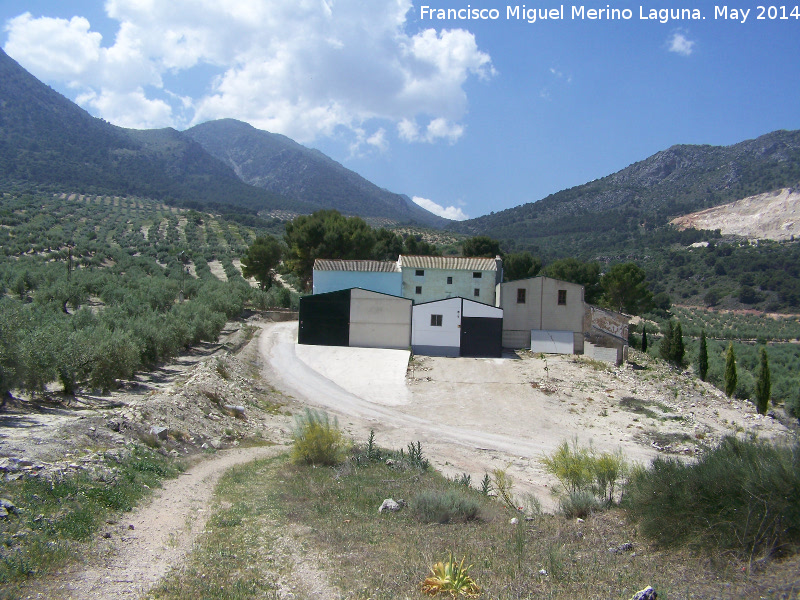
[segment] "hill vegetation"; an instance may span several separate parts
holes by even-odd
[[[248,124],[230,118],[204,123],[188,129],[184,134],[202,145],[205,150],[231,167],[244,182],[288,199],[338,211],[347,215],[389,219],[396,223],[415,222],[422,225],[440,227],[445,226],[449,221],[436,216],[413,203],[408,197],[382,189],[318,151],[307,148],[284,136],[256,129]]]
[[[277,287],[267,292],[251,288],[232,263],[255,237],[255,231],[228,220],[143,199],[81,195],[61,196],[5,193],[0,204],[0,384],[0,394],[15,388],[42,393],[51,382],[59,380],[68,394],[78,385],[106,389],[141,368],[150,368],[198,342],[216,340],[226,321],[240,317],[245,306],[290,305],[293,301],[289,290]],[[226,282],[211,274],[209,261],[219,261],[227,274]]]

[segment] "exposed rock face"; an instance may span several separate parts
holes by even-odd
[[[752,239],[767,239],[781,241],[789,240],[800,234],[800,190],[788,188],[749,197],[727,204],[675,218],[671,223],[682,229],[691,228],[707,230],[719,229],[723,235],[734,235]]]

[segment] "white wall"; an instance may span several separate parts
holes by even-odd
[[[351,292],[350,317],[350,332],[349,345],[353,347],[403,349],[407,349],[411,342],[411,301],[407,299],[354,288]]]
[[[414,305],[412,311],[412,348],[415,353],[426,354],[457,356],[460,347],[461,321],[461,297],[434,302]],[[442,326],[431,326],[431,314],[442,314]]]

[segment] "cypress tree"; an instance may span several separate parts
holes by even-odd
[[[762,347],[760,365],[758,376],[755,387],[756,405],[759,414],[766,414],[770,398],[771,390],[770,371],[768,363],[768,359],[766,349]]]
[[[642,335],[642,342],[641,346],[642,352],[646,352],[647,350],[647,344],[648,346],[647,337],[646,326],[647,325],[643,324]]]
[[[706,381],[708,370],[708,354],[706,336],[705,331],[702,329],[701,335],[698,359],[698,373],[702,381]]]
[[[680,368],[684,366],[685,352],[685,347],[682,338],[682,327],[679,321],[678,321],[673,330],[673,335],[670,346],[671,352],[671,362],[676,366]]]
[[[732,342],[730,342],[726,352],[725,379],[724,377],[725,385],[725,392],[728,397],[731,397],[734,393],[736,389],[737,380],[736,359]]]

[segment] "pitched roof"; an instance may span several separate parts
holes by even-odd
[[[368,272],[400,272],[399,266],[396,262],[386,261],[362,260],[321,259],[320,259],[316,259],[313,268],[316,271],[345,271]]]
[[[497,266],[496,259],[492,258],[472,257],[457,257],[447,256],[443,257],[431,256],[414,256],[400,255],[398,263],[401,267],[458,270],[485,271],[497,271]]]

